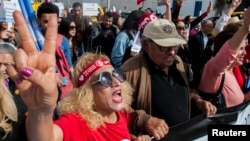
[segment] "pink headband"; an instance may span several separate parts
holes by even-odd
[[[103,66],[110,65],[110,62],[104,59],[100,59],[92,63],[83,69],[81,73],[80,74],[78,81],[78,87],[82,86],[91,75],[96,71]]]

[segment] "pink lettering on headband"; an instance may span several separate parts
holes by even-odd
[[[78,87],[82,86],[88,79],[93,73],[103,66],[110,65],[110,62],[104,59],[100,59],[92,63],[83,69],[78,79]]]

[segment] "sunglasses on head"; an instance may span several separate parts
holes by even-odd
[[[112,73],[112,74],[109,72],[104,72],[100,73],[97,77],[99,79],[91,84],[96,84],[98,83],[105,87],[110,87],[112,85],[113,81],[112,76],[121,82],[121,83],[125,81],[125,74],[123,70],[121,69],[115,69]]]
[[[76,26],[70,26],[70,30],[76,29]]]

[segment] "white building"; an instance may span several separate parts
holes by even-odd
[[[79,2],[84,3],[82,2],[89,3],[97,3],[103,7],[107,7],[107,8],[112,10],[112,9],[114,6],[117,11],[126,12],[130,12],[130,11],[138,9],[139,7],[143,7],[143,9],[150,8],[156,12],[158,13],[162,13],[165,12],[165,6],[159,6],[162,4],[162,0],[145,0],[144,3],[139,4],[141,5],[137,5],[136,0],[53,0],[58,2],[62,2],[66,5],[70,5],[71,7],[74,2]],[[197,16],[203,12],[205,12],[209,3],[209,0],[183,0],[183,4],[181,9],[180,12],[180,16],[184,17],[188,15],[192,15],[196,17]],[[174,8],[176,4],[176,0],[171,0],[172,6],[172,8]],[[210,13],[208,17],[211,17],[215,15],[215,11],[214,13]]]
[[[183,2],[182,6],[180,10],[179,16],[186,17],[187,15],[191,15],[195,17],[197,17],[204,12],[206,12],[207,8],[209,4],[209,0],[183,0]],[[209,14],[206,18],[214,17],[216,13],[215,8],[214,11],[210,13]],[[215,2],[214,0],[211,2]]]

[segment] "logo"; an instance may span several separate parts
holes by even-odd
[[[167,25],[163,27],[163,31],[169,34],[171,34],[173,30],[173,28],[169,25]]]
[[[82,74],[79,78],[79,81],[83,81],[84,80],[84,76]]]
[[[103,66],[104,62],[103,62],[99,60],[95,62],[97,63],[95,65],[99,67],[102,66]]]

